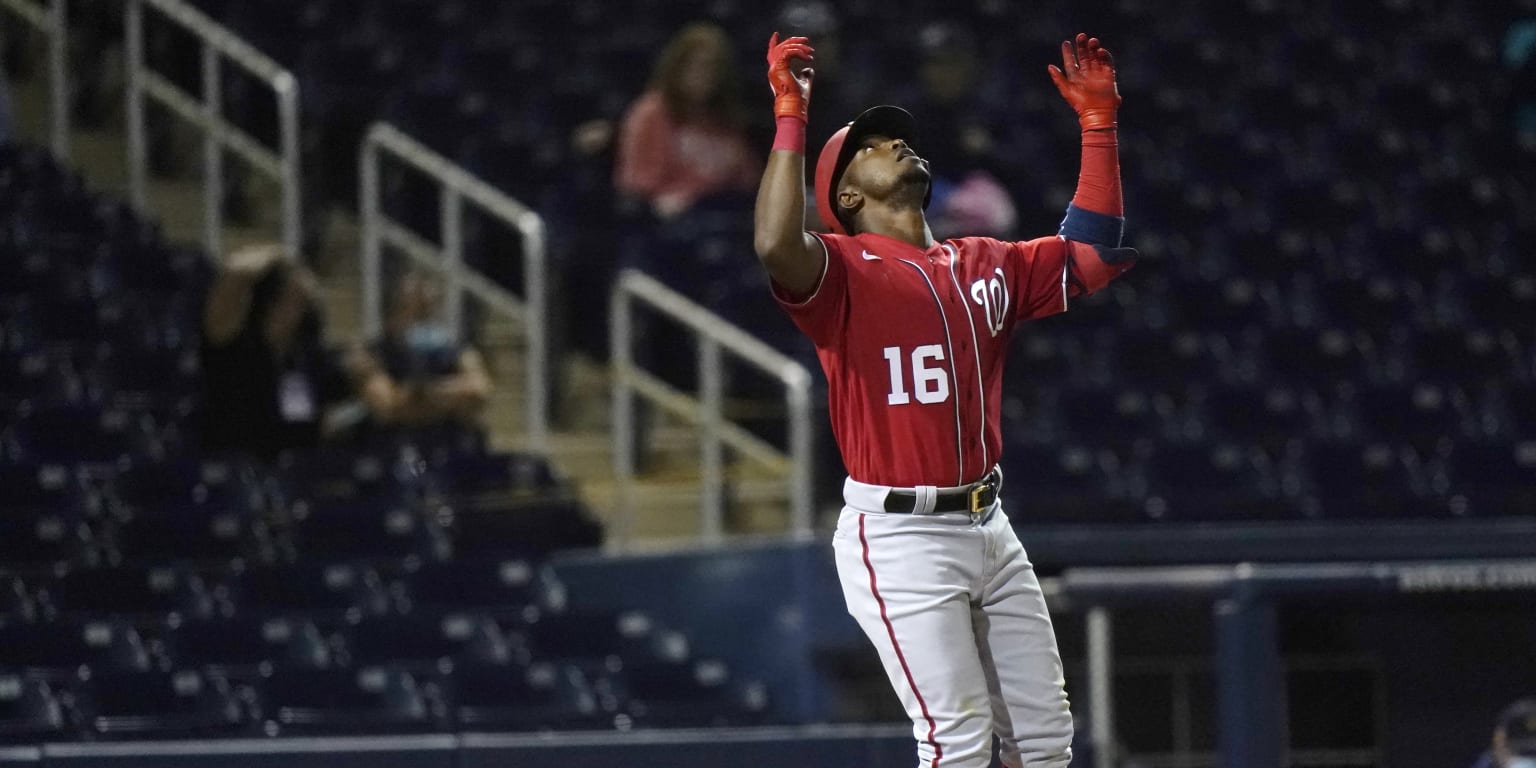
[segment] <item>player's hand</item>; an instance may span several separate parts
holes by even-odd
[[[1121,100],[1117,90],[1113,59],[1108,50],[1102,47],[1098,39],[1079,32],[1074,41],[1063,41],[1061,45],[1063,66],[1048,65],[1049,74],[1062,96],[1077,111],[1083,131],[1110,129],[1116,127],[1116,113]]]
[[[776,31],[770,39],[767,55],[768,77],[775,99],[774,110],[776,117],[794,117],[803,121],[807,119],[807,111],[814,69],[803,67],[797,70],[792,66],[792,60],[814,61],[814,50],[805,37],[790,37],[780,41]]]

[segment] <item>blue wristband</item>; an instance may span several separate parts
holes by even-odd
[[[1118,247],[1123,239],[1124,218],[1090,211],[1070,204],[1060,225],[1058,234],[1063,238],[1086,243]]]

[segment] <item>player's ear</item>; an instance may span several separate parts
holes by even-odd
[[[848,215],[856,214],[862,207],[864,200],[862,193],[855,187],[844,187],[838,191],[837,202],[840,213]]]

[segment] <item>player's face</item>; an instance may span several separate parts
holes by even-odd
[[[905,140],[873,135],[865,138],[845,169],[843,178],[869,196],[880,198],[888,198],[909,185],[919,185],[925,190],[931,176],[928,162],[908,146]]]

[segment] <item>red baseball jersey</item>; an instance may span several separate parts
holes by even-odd
[[[997,463],[1001,448],[999,423],[1004,363],[1011,335],[1019,322],[1066,311],[1072,243],[1054,236],[1016,243],[983,238],[957,238],[923,249],[876,233],[853,236],[818,234],[827,251],[825,273],[813,294],[797,301],[776,284],[773,293],[795,324],[813,341],[829,384],[829,407],[832,426],[850,477],[865,483],[894,486],[955,486],[977,481]]]

